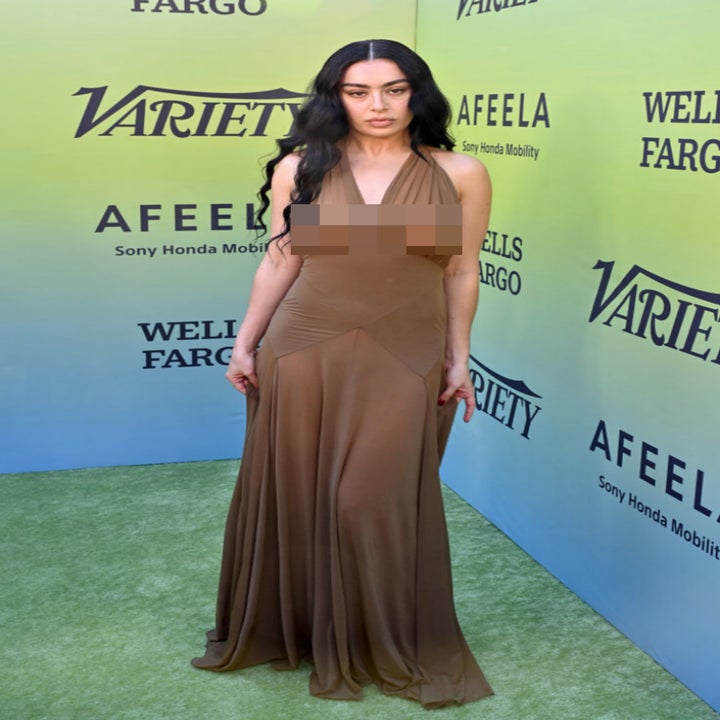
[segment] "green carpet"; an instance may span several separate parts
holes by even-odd
[[[264,666],[240,672],[217,674],[192,669],[189,658],[202,652],[204,631],[211,626],[224,518],[235,476],[237,461],[210,462],[1,476],[2,582],[0,589],[1,648],[0,715],[4,720],[227,720],[427,718],[431,712],[444,719],[477,718],[492,720],[706,720],[720,717],[634,646],[453,493],[444,490],[453,554],[458,614],[466,636],[496,692],[496,696],[462,707],[428,712],[410,701],[386,697],[369,687],[361,703],[320,700],[307,695],[308,667],[282,674]]]

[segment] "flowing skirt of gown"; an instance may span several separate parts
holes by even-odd
[[[314,696],[358,700],[362,684],[375,683],[384,693],[415,699],[428,708],[476,700],[492,693],[459,628],[454,608],[448,539],[439,481],[439,465],[456,407],[454,400],[442,409],[436,404],[442,386],[446,317],[442,266],[422,256],[383,257],[310,256],[273,318],[257,357],[259,388],[249,392],[245,450],[226,525],[215,629],[208,633],[206,656],[193,660],[194,666],[223,672],[269,662],[279,669],[293,669],[305,657],[314,664],[309,689]]]

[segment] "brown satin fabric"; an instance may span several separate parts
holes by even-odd
[[[226,525],[215,629],[210,632],[206,655],[193,661],[197,667],[222,671],[268,662],[281,669],[295,668],[303,657],[314,662],[310,692],[321,697],[358,699],[363,684],[374,683],[385,693],[416,699],[428,708],[476,700],[492,693],[459,628],[454,609],[448,540],[437,471],[457,404],[437,408],[443,378],[446,314],[442,266],[449,258],[418,256],[367,257],[307,255],[299,276],[274,315],[258,355],[259,389],[248,394],[248,419],[244,454]],[[388,188],[382,203],[458,203],[451,181],[426,152],[430,164],[412,154]],[[363,203],[345,157],[325,178],[318,203]]]

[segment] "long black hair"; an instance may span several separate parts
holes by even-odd
[[[436,84],[429,67],[421,57],[404,45],[392,40],[377,39],[354,42],[339,49],[328,58],[312,84],[310,95],[299,111],[288,136],[277,141],[279,152],[265,167],[265,181],[258,194],[260,206],[257,216],[257,224],[261,228],[261,236],[268,230],[262,218],[270,204],[268,195],[276,165],[287,155],[299,150],[301,157],[295,177],[295,187],[291,195],[291,204],[308,204],[318,196],[324,176],[341,159],[337,143],[349,133],[349,126],[339,93],[339,86],[347,67],[358,62],[373,59],[385,59],[395,62],[412,86],[409,108],[413,115],[409,130],[412,150],[420,155],[419,144],[452,150],[454,142],[447,129],[451,119],[449,103]],[[286,235],[290,228],[290,204],[283,209],[285,225],[281,233],[270,240],[277,240]]]

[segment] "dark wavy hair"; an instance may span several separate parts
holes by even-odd
[[[301,153],[290,203],[283,211],[285,225],[281,233],[270,240],[279,240],[290,231],[290,205],[295,204],[308,204],[318,197],[324,176],[341,159],[337,143],[349,133],[349,126],[339,93],[339,85],[347,68],[354,63],[371,59],[386,59],[395,62],[409,81],[411,88],[409,107],[414,116],[409,126],[412,150],[422,157],[419,148],[420,144],[452,150],[455,144],[447,129],[451,119],[449,103],[436,84],[429,67],[421,57],[403,44],[392,40],[376,39],[350,43],[333,53],[327,60],[313,82],[309,96],[299,111],[288,136],[277,141],[279,152],[265,166],[265,182],[257,195],[261,204],[256,218],[262,236],[268,229],[262,218],[270,205],[268,195],[276,165],[287,155],[297,151]]]

